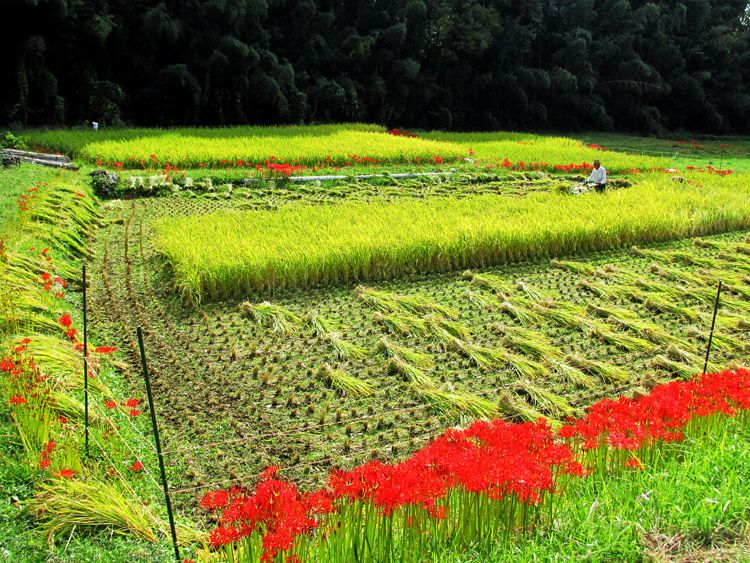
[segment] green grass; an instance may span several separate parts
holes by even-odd
[[[507,544],[479,545],[462,552],[449,549],[432,555],[434,561],[493,562],[540,561],[640,561],[645,560],[668,561],[750,561],[750,537],[747,530],[750,510],[750,428],[730,419],[722,435],[689,440],[675,447],[677,454],[658,458],[654,464],[639,472],[627,472],[618,477],[592,478],[574,481],[560,499],[554,526],[546,527],[510,540]]]
[[[750,180],[744,176],[725,178],[706,176],[699,185],[673,184],[667,176],[653,175],[630,189],[578,198],[559,194],[532,194],[523,198],[488,196],[430,199],[423,202],[365,203],[345,203],[334,206],[302,206],[270,212],[223,212],[201,217],[167,217],[156,224],[156,245],[174,272],[174,284],[188,300],[197,301],[272,289],[311,286],[322,283],[392,278],[412,271],[433,272],[552,257],[743,228],[750,224]]]

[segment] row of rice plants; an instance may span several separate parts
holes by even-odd
[[[14,231],[4,242],[0,256],[0,395],[17,435],[20,450],[12,463],[34,470],[35,484],[32,496],[21,501],[42,524],[52,542],[58,535],[70,535],[75,531],[108,529],[119,534],[130,534],[147,541],[157,542],[166,525],[158,511],[143,504],[160,491],[148,477],[155,466],[155,455],[146,448],[133,445],[132,421],[141,414],[140,399],[118,399],[105,380],[114,372],[109,356],[116,348],[89,345],[89,404],[91,456],[83,457],[84,410],[83,389],[83,353],[75,292],[80,290],[78,264],[88,253],[88,240],[102,220],[89,190],[78,185],[72,177],[63,173],[48,182],[36,184],[18,204],[23,206]],[[194,539],[197,535],[185,527],[186,539]]]
[[[734,416],[742,428],[750,422],[750,371],[739,369],[661,385],[637,399],[601,400],[582,418],[572,420],[555,432],[545,422],[512,424],[504,421],[478,421],[465,429],[451,429],[401,463],[387,464],[373,461],[349,470],[332,469],[325,487],[302,493],[296,483],[280,478],[277,467],[268,467],[256,487],[209,491],[200,502],[202,507],[218,515],[218,524],[211,534],[211,543],[222,559],[234,561],[282,561],[288,558],[333,561],[375,560],[421,561],[447,546],[459,551],[486,541],[502,541],[517,533],[554,525],[561,504],[577,502],[565,494],[572,479],[601,479],[645,468],[660,456],[680,456],[680,449],[671,445],[688,437],[718,436],[729,440],[725,418]]]
[[[595,197],[572,197],[559,194],[532,194],[524,198],[483,196],[386,203],[350,203],[321,207],[304,206],[269,212],[220,212],[202,217],[167,217],[155,223],[156,246],[174,272],[174,284],[190,302],[268,290],[391,278],[410,272],[439,272],[560,256],[750,227],[750,177],[741,176],[731,179],[707,176],[700,185],[676,185],[663,176],[654,174],[633,188]]]

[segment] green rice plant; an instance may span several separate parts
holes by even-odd
[[[497,417],[499,413],[498,405],[490,401],[476,395],[469,393],[447,391],[435,388],[418,388],[417,393],[434,405],[435,409],[449,416],[459,413],[478,418],[492,419]]]
[[[41,482],[38,494],[28,503],[27,508],[29,512],[40,516],[50,541],[58,537],[70,536],[74,531],[106,531],[111,534],[126,536],[132,535],[138,538],[154,543],[158,541],[158,536],[155,530],[165,528],[163,524],[142,499],[126,497],[116,485],[102,481],[58,478]]]
[[[377,312],[373,315],[373,321],[386,327],[389,332],[402,336],[409,337],[424,337],[430,334],[430,330],[425,319],[404,312],[385,314]]]
[[[296,314],[281,306],[266,301],[261,303],[255,304],[248,302],[243,302],[239,307],[240,311],[245,315],[257,322],[261,324],[271,325],[273,332],[277,332],[290,335],[298,332],[302,319]]]
[[[661,175],[644,176],[637,186],[598,198],[575,198],[554,194],[531,194],[523,198],[484,195],[455,198],[429,198],[419,201],[348,202],[319,206],[288,206],[272,211],[218,212],[203,216],[163,217],[154,222],[154,246],[173,273],[173,282],[191,301],[285,288],[307,287],[321,283],[339,283],[396,277],[412,272],[439,272],[606,249],[750,227],[750,189],[750,178],[702,178],[702,188],[677,188]],[[685,263],[687,259],[677,251],[667,254],[648,255],[658,260]],[[715,267],[718,261],[684,254],[694,266]],[[432,311],[454,319],[444,311]]]
[[[544,411],[548,412],[552,416],[559,419],[577,415],[577,410],[573,407],[562,397],[543,387],[538,386],[527,379],[520,379],[514,386],[515,393],[520,393],[527,396],[531,404]]]
[[[425,321],[429,330],[434,333],[443,331],[457,339],[461,339],[465,340],[471,336],[471,331],[463,324],[457,321],[449,320],[442,316],[432,314],[424,316],[424,321]]]
[[[588,276],[593,276],[596,271],[596,267],[593,265],[588,263],[576,261],[558,260],[553,259],[549,262],[552,267],[568,271],[576,274]]]
[[[395,358],[419,368],[424,369],[431,369],[434,365],[433,359],[427,354],[421,353],[407,347],[399,345],[384,337],[379,340],[379,350],[388,358]]]
[[[474,273],[469,270],[465,270],[462,275],[464,279],[469,279],[472,284],[488,289],[499,294],[508,294],[513,292],[514,290],[513,284],[509,282],[499,275]]]
[[[630,379],[628,373],[623,369],[614,365],[589,359],[577,354],[572,354],[565,357],[565,362],[570,365],[581,370],[589,375],[593,375],[608,383],[627,383]]]
[[[329,364],[325,364],[320,368],[319,373],[324,382],[328,387],[332,387],[344,394],[353,397],[363,397],[372,395],[374,392],[374,388],[372,384],[347,373],[342,370],[332,368]]]
[[[388,359],[388,369],[393,372],[401,375],[418,389],[437,388],[437,385],[432,378],[421,369],[409,363],[398,357],[392,357]]]
[[[593,389],[597,387],[598,383],[597,379],[562,360],[552,357],[548,362],[557,376],[563,381],[579,388],[588,389]]]

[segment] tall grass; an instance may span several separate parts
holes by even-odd
[[[165,217],[155,224],[157,248],[174,271],[176,287],[190,300],[212,299],[274,289],[391,278],[413,271],[438,272],[567,255],[750,227],[750,178],[704,178],[702,187],[676,185],[662,175],[649,176],[639,186],[595,197],[573,197],[555,194],[533,194],[523,198],[484,195],[459,199],[443,198],[423,202],[353,203],[318,207],[304,206],[273,211],[220,212],[204,217]]]

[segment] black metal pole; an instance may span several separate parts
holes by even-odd
[[[88,381],[88,351],[87,328],[87,287],[86,264],[83,262],[82,269],[83,299],[83,355],[84,359],[83,363],[84,367],[84,399],[85,421],[85,449],[87,456],[89,449],[89,404]]]
[[[143,374],[145,382],[156,448],[159,464],[160,472],[167,508],[171,533],[177,563],[181,561],[178,544],[172,505],[170,496],[161,447],[150,381],[145,352],[141,327],[137,327],[137,335]]]
[[[712,321],[707,347],[704,366],[703,370],[703,374],[705,374],[707,370],[708,364],[715,324],[719,303],[720,295],[722,288],[722,282],[720,279],[718,286],[715,302]]]

